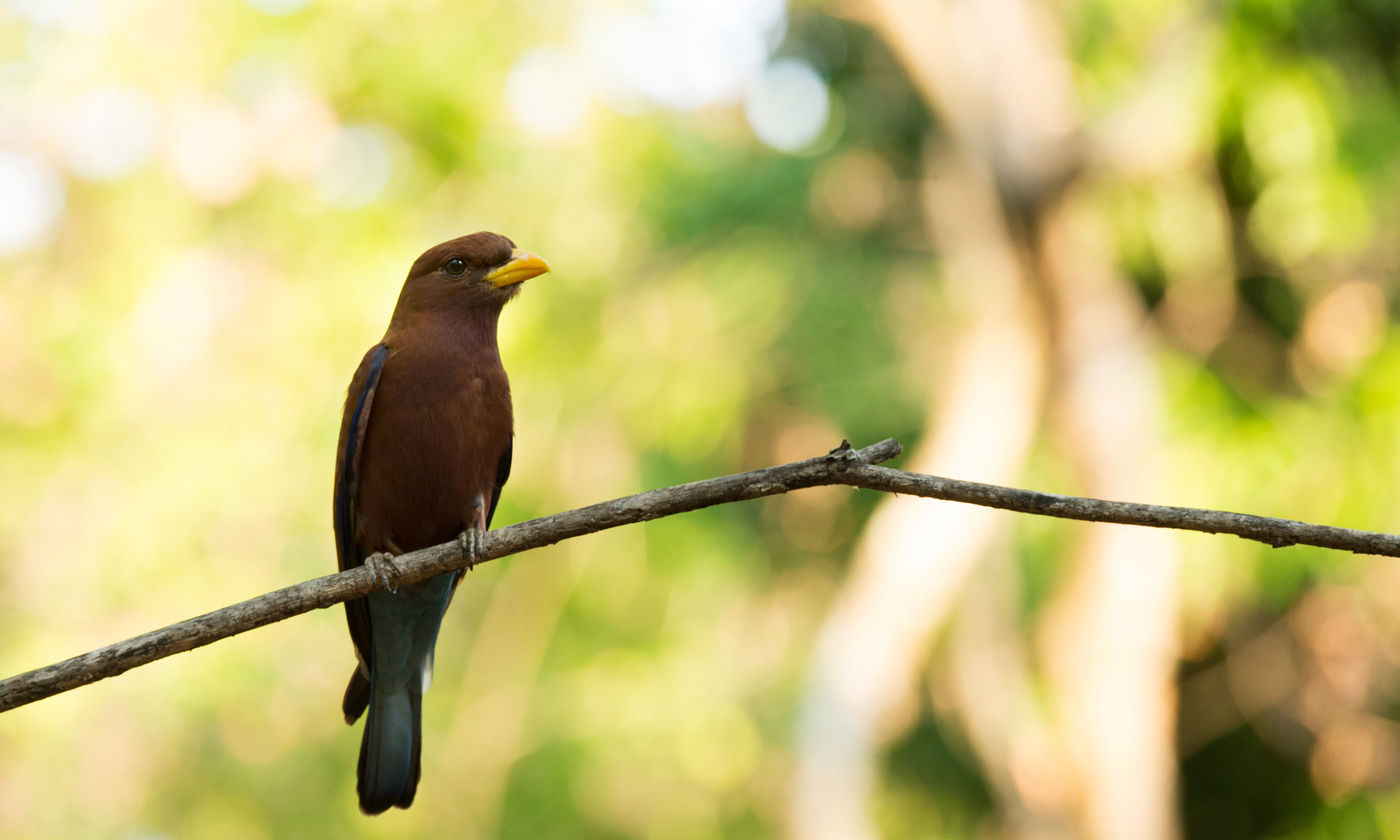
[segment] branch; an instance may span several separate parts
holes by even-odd
[[[845,444],[823,457],[649,491],[493,530],[486,534],[482,562],[552,544],[572,537],[721,504],[779,494],[818,485],[842,485],[1071,519],[1230,534],[1278,547],[1299,544],[1400,558],[1400,536],[1222,511],[1118,502],[1043,493],[918,474],[876,466],[902,452],[899,443],[891,439],[857,451]],[[382,588],[367,567],[361,566],[282,589],[120,642],[49,666],[0,680],[0,713],[261,626],[369,594]],[[466,567],[456,541],[400,555],[395,561],[400,571],[394,585],[403,585]]]
[[[361,566],[282,589],[120,642],[49,666],[0,680],[0,713],[237,634],[316,609],[324,608],[383,589],[367,567]],[[903,451],[899,443],[891,439],[860,450],[851,450],[848,443],[822,457],[645,492],[489,531],[485,536],[481,562],[549,545],[580,535],[729,502],[779,494],[806,487],[844,483],[839,476],[850,468],[888,460]],[[400,555],[394,560],[400,571],[394,582],[397,587],[466,567],[456,541]]]
[[[840,483],[868,489],[978,505],[1018,512],[1078,520],[1234,535],[1278,547],[1304,545],[1400,558],[1400,535],[1308,523],[1286,519],[1205,509],[1113,501],[1038,492],[908,472],[870,465],[860,465],[845,472]]]

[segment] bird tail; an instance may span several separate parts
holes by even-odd
[[[347,724],[355,723],[368,706],[371,687],[370,681],[361,667],[357,666],[353,671],[345,692],[342,703],[342,710]]]
[[[368,814],[377,814],[395,806],[406,809],[413,801],[421,771],[421,691],[401,687],[391,692],[386,692],[373,685],[358,764],[358,792],[361,810]]]

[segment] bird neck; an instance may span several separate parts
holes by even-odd
[[[395,311],[383,341],[390,346],[420,345],[433,348],[440,352],[458,351],[474,361],[500,364],[497,341],[498,325],[501,307],[497,306],[427,310]]]

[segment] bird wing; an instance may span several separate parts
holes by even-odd
[[[339,568],[345,570],[362,564],[366,553],[358,543],[358,506],[360,469],[366,432],[374,398],[388,353],[387,345],[380,343],[368,351],[352,379],[348,392],[337,454],[333,517]],[[352,639],[361,657],[367,657],[370,650],[370,625],[367,606],[363,597],[346,602],[347,616]]]
[[[490,503],[487,511],[486,522],[489,527],[495,511],[504,486],[508,479],[511,471],[513,448],[513,436],[508,442],[498,461],[497,470]]]

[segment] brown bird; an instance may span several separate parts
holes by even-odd
[[[497,324],[503,305],[517,294],[521,282],[549,271],[548,263],[497,234],[480,231],[427,249],[412,265],[382,341],[367,352],[350,383],[341,426],[336,466],[333,518],[339,566],[343,570],[368,562],[380,577],[393,578],[392,556],[457,539],[465,555],[477,556],[511,466],[513,418],[508,380],[497,347]],[[358,659],[342,703],[346,722],[352,724],[369,708],[357,767],[360,808],[369,815],[412,804],[420,776],[421,697],[430,682],[435,644],[441,621],[462,573],[451,573],[347,602],[348,624]]]

